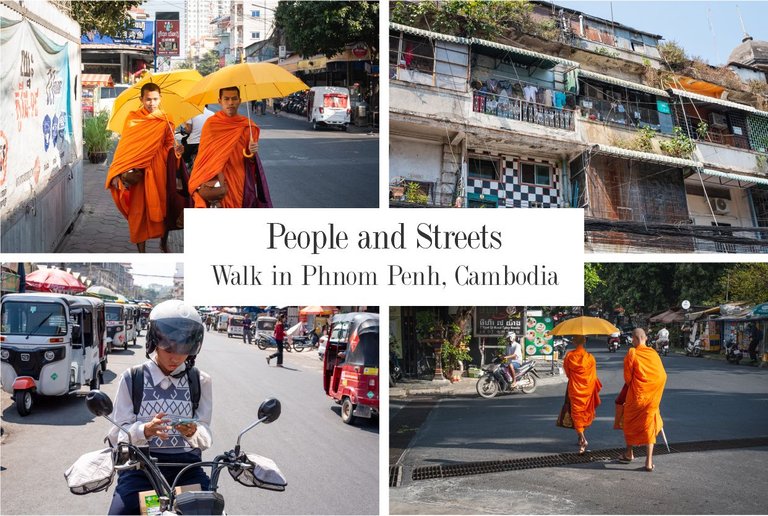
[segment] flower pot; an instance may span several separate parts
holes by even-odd
[[[88,154],[89,161],[94,164],[103,163],[107,158],[108,152],[102,152],[90,151]]]
[[[402,199],[404,197],[405,193],[405,187],[399,186],[391,186],[390,188],[390,192],[393,199],[398,200]]]

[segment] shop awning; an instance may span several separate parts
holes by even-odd
[[[768,112],[758,110],[751,106],[747,105],[698,94],[682,90],[674,89],[669,89],[673,94],[699,101],[723,106],[756,114],[768,117]]]
[[[601,144],[592,146],[592,151],[624,158],[661,164],[666,165],[672,165],[679,168],[686,167],[699,168],[700,164],[691,160],[662,155],[625,149]]]
[[[583,77],[590,79],[596,80],[638,91],[646,92],[655,95],[665,97],[669,97],[669,95],[666,91],[641,84],[628,81],[605,75],[587,70],[579,69],[578,74]]]
[[[733,173],[710,169],[702,169],[700,173],[707,175],[717,177],[723,179],[717,183],[726,186],[737,186],[741,188],[747,188],[755,184],[768,185],[768,178]]]
[[[442,34],[395,23],[390,23],[390,29],[426,38],[434,40],[440,40],[460,44],[464,44],[469,45],[471,41],[466,38]]]
[[[102,86],[113,87],[114,83],[112,78],[110,74],[83,74],[81,77],[81,84],[84,86]]]
[[[473,38],[469,41],[472,45],[476,45],[495,49],[525,57],[532,58],[548,64],[545,68],[551,68],[558,64],[563,64],[575,68],[579,66],[577,62],[568,60],[561,58],[540,53],[530,50],[481,39],[477,38]]]

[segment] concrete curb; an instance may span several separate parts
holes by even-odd
[[[451,383],[446,380],[445,385],[440,382],[427,381],[403,382],[394,387],[389,387],[389,392],[390,398],[403,398],[413,396],[441,396],[445,397],[458,396],[478,396],[476,390],[477,378],[462,378],[461,382]],[[537,386],[551,385],[558,384],[567,383],[567,377],[563,374],[558,374],[551,376],[547,373],[539,372],[540,376],[537,380]]]

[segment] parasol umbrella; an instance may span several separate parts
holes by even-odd
[[[73,294],[85,291],[87,287],[71,274],[63,270],[52,268],[39,269],[31,273],[26,276],[26,286],[30,289],[41,292],[48,292],[68,294]]]
[[[92,286],[87,288],[84,294],[91,296],[98,297],[106,300],[113,301],[117,300],[117,294],[112,290],[106,287],[100,286]]]
[[[250,119],[248,101],[270,98],[284,97],[298,91],[310,89],[305,83],[286,70],[272,63],[239,63],[222,68],[205,77],[192,87],[186,97],[187,101],[198,106],[217,103],[220,89],[228,87],[239,87],[241,100],[246,102],[246,108]]]
[[[334,308],[322,306],[307,306],[300,310],[300,315],[317,315],[332,314],[335,310]]]
[[[161,91],[160,109],[165,113],[173,126],[177,126],[202,112],[201,108],[184,100],[191,88],[201,80],[202,76],[195,70],[180,69],[169,72],[155,73],[148,73],[138,82],[118,96],[115,100],[111,116],[107,128],[120,134],[123,130],[125,121],[129,113],[141,108],[140,94],[142,86],[148,83],[155,83],[160,87]]]
[[[585,316],[581,316],[564,321],[555,326],[551,331],[552,335],[566,336],[569,335],[609,335],[615,333],[620,333],[619,329],[605,319]]]

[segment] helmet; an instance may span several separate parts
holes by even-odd
[[[517,336],[516,332],[514,331],[509,331],[506,336],[510,341],[512,341],[516,340]]]
[[[199,315],[194,307],[179,300],[169,300],[159,304],[150,312],[145,348],[147,357],[158,348],[177,354],[187,354],[193,362],[195,356],[199,353],[202,345],[204,333],[204,326]]]

